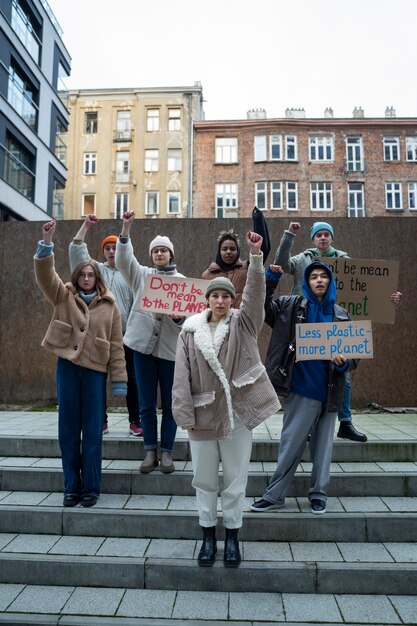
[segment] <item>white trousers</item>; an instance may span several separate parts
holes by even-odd
[[[235,427],[231,439],[226,440],[190,441],[190,445],[194,476],[192,484],[196,491],[196,495],[200,526],[211,527],[216,525],[217,519],[217,501],[219,489],[219,465],[221,460],[223,471],[223,487],[221,491],[221,505],[223,516],[223,523],[226,528],[233,529],[242,527],[242,517],[252,444],[252,432],[235,416]]]

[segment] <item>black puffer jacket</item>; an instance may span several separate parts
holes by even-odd
[[[297,323],[305,323],[307,319],[308,300],[303,296],[282,296],[273,301],[273,295],[278,282],[266,279],[265,322],[273,329],[266,357],[266,370],[277,393],[286,398],[290,392],[292,371],[295,361],[295,327]],[[330,361],[329,372],[327,406],[329,411],[337,411],[342,407],[345,379],[345,373],[337,371]],[[346,310],[338,305],[334,305],[334,321],[348,321],[350,317]],[[350,359],[347,372],[357,367],[357,360]]]

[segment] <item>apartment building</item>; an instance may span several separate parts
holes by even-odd
[[[305,216],[320,219],[332,217],[417,216],[417,118],[397,118],[393,107],[387,107],[384,118],[365,118],[362,108],[355,108],[352,118],[334,118],[332,110],[327,108],[322,119],[305,118],[304,109],[287,109],[285,118],[267,119],[264,109],[248,111],[248,119],[235,121],[203,121],[194,123],[194,150],[193,217],[249,217],[254,206],[264,210],[269,218],[287,215],[291,221]]]
[[[68,127],[68,113],[65,100],[65,79],[70,73],[70,57],[61,39],[62,31],[46,0],[0,0],[0,220],[44,220],[51,216],[62,217],[63,195],[67,172],[65,164],[65,148],[61,135]]]
[[[68,178],[65,193],[65,219],[77,219],[91,213],[101,218],[119,218],[125,210],[135,210],[137,217],[144,218],[187,217],[192,215],[191,193],[192,187],[192,159],[193,121],[204,119],[202,85],[197,82],[192,86],[176,87],[70,90],[69,95],[70,121],[66,138],[68,153]]]

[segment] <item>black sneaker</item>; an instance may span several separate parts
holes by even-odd
[[[323,500],[317,499],[312,499],[310,503],[311,507],[311,512],[316,515],[321,515],[325,513],[326,513],[326,504]]]
[[[284,502],[272,503],[263,499],[261,499],[253,503],[250,507],[252,511],[254,511],[258,512],[283,508],[285,503]]]

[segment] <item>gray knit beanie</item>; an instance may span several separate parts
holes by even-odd
[[[207,299],[212,291],[219,290],[223,290],[228,292],[234,299],[236,296],[235,287],[231,281],[226,277],[220,277],[210,280],[206,290],[205,296]]]

